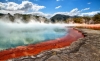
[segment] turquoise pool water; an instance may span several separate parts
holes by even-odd
[[[67,29],[63,27],[55,26],[51,25],[47,26],[49,25],[24,25],[26,24],[22,25],[17,25],[19,24],[15,25],[1,25],[0,28],[0,50],[11,48],[18,46],[26,45],[29,44],[33,44],[45,41],[54,39],[62,37],[66,35],[68,30],[69,29]]]

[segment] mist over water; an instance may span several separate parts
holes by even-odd
[[[39,23],[40,22],[32,23],[26,23],[28,24],[22,23],[14,23],[8,22],[10,23],[0,21],[0,50],[11,48],[18,46],[20,46],[29,44],[33,44],[38,43],[44,41],[55,39],[65,36],[65,35],[69,33],[67,32],[68,30],[69,29],[65,28],[65,25],[64,24],[60,25],[62,24],[53,24],[49,23],[51,24]]]

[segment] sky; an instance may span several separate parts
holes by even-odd
[[[82,16],[89,15],[87,16],[92,16],[98,13],[100,13],[100,0],[0,0],[0,13],[9,13],[13,14],[18,13],[27,14],[31,14],[42,15],[48,17],[52,16],[56,14],[61,14],[73,16],[76,15]]]

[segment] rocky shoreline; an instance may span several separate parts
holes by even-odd
[[[53,49],[48,51],[41,52],[41,53],[35,56],[27,56],[19,58],[7,60],[8,61],[100,61],[100,30],[96,30],[86,29],[77,29],[82,32],[83,32],[83,34],[87,37],[79,39],[78,40],[78,41],[73,42],[70,46],[62,48],[57,49]]]

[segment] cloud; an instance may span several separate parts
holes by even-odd
[[[80,14],[80,10],[79,12],[78,8],[74,8],[76,9],[71,10],[69,13],[70,16],[79,15]]]
[[[70,11],[68,12],[55,12],[54,14],[50,14],[41,12],[34,12],[30,14],[32,14],[42,16],[46,16],[44,17],[49,18],[57,14],[61,14],[65,15],[74,16],[78,15],[79,16],[92,16],[98,13],[100,13],[100,11],[96,11],[84,13],[82,13],[82,11],[87,10],[89,9],[85,8],[81,10],[77,9],[79,8],[75,8]]]
[[[91,9],[89,8],[85,8],[80,11],[85,11]]]
[[[62,7],[61,5],[56,7],[54,8],[57,9],[58,9]]]
[[[84,8],[86,9],[82,9],[85,10],[89,10],[91,8]]]
[[[31,2],[27,1],[22,1],[22,5],[21,3],[18,9],[19,10],[28,10],[39,11],[41,9],[45,8],[45,6],[40,6]]]
[[[52,15],[53,16],[57,14],[60,14],[72,16],[78,15],[76,16],[92,16],[98,13],[100,13],[100,11],[95,11],[84,13],[81,11],[88,10],[91,8],[87,8],[80,10],[77,8],[72,9],[70,12],[57,12]]]
[[[91,8],[85,8],[80,10],[77,8],[75,8],[69,11],[70,12],[65,11],[67,12],[56,12],[53,14],[44,13],[39,10],[46,8],[45,6],[42,6],[31,2],[27,0],[28,1],[22,1],[22,3],[20,4],[18,4],[14,2],[8,2],[4,3],[0,2],[0,13],[4,13],[5,14],[9,13],[13,14],[17,13],[24,14],[32,14],[41,16],[45,16],[45,17],[49,18],[55,15],[56,14],[61,14],[73,16],[78,15],[78,16],[82,16],[86,15],[91,16],[95,15],[96,13],[100,13],[100,11],[95,11],[84,13],[82,12],[88,10]],[[61,5],[56,7],[54,8],[57,9],[58,9],[62,7]],[[60,0],[60,1],[61,1],[62,0]]]
[[[69,12],[57,12],[52,15],[60,14],[69,15],[71,16],[78,15],[80,14],[80,10],[79,12],[78,8],[75,8],[73,9]]]
[[[92,16],[98,13],[100,13],[100,11],[91,11],[93,12],[81,13],[80,16]]]
[[[91,2],[86,3],[89,4],[91,4]]]
[[[4,3],[0,2],[0,10],[1,8],[0,13],[2,9],[4,12],[4,10],[8,12],[13,11],[25,11],[23,12],[34,11],[32,12],[38,11],[47,7],[43,6],[40,5],[36,4],[35,4],[29,1],[22,1],[22,3],[20,4],[18,4],[14,2],[10,2]]]
[[[6,14],[9,13],[13,15],[13,14],[18,13],[23,14],[25,12],[21,10],[13,11],[12,11],[0,10],[0,13]]]
[[[78,12],[78,8],[75,8],[73,9],[69,12],[74,13]]]
[[[84,13],[81,11],[84,9],[80,10],[77,8],[75,8],[73,9],[68,12],[56,12],[52,14],[45,13],[41,12],[31,12],[28,14],[40,15],[38,16],[43,16],[47,18],[49,18],[57,14],[61,14],[65,15],[74,16],[78,15],[79,16],[92,16],[98,13],[100,13],[100,11],[95,11]],[[86,8],[85,9],[86,11]]]

